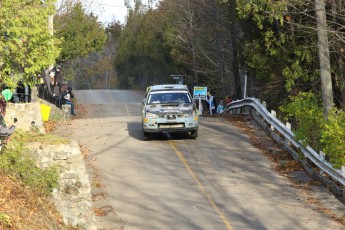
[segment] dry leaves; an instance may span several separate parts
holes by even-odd
[[[29,189],[24,187],[18,182],[13,180],[1,171],[0,173],[0,229],[66,229],[66,228],[60,215],[55,209],[54,204],[46,198],[34,193]]]

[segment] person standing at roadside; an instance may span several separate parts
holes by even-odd
[[[220,100],[219,105],[217,107],[217,114],[219,114],[223,112],[224,110],[223,100]]]
[[[4,118],[6,114],[6,110],[7,102],[3,94],[1,92],[0,94],[0,135],[4,135],[8,136],[10,135],[14,132],[15,128],[14,124],[9,127],[11,128],[7,128],[7,126],[5,122]]]
[[[62,66],[58,65],[54,68],[46,75],[45,76],[44,80],[48,91],[50,94],[55,95],[55,86],[57,85],[58,75],[61,71],[61,67]]]
[[[214,101],[215,102],[214,96],[209,92],[208,91],[206,98],[207,104],[208,102],[209,111],[212,116],[213,113],[214,115],[216,111],[215,111],[216,109]]]

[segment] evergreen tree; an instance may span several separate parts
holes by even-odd
[[[59,40],[50,35],[48,28],[48,17],[55,13],[55,0],[33,0],[29,1],[23,0],[2,0],[0,3],[0,82],[12,87],[20,80],[29,85],[37,81],[34,76],[52,63],[55,63],[55,60],[59,54]]]
[[[103,47],[107,38],[105,31],[101,24],[97,21],[97,17],[92,15],[93,14],[87,15],[81,3],[77,3],[70,8],[66,8],[66,11],[57,14],[54,18],[55,36],[63,39],[61,46],[61,53],[57,61],[61,63],[72,60],[79,57],[84,57],[93,52],[102,50]]]

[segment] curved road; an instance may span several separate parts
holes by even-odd
[[[288,180],[271,169],[271,162],[256,148],[251,143],[249,137],[243,134],[229,122],[221,119],[201,117],[199,136],[196,140],[190,139],[188,135],[163,133],[155,136],[149,141],[143,141],[141,130],[141,100],[144,93],[139,91],[100,90],[96,91],[76,91],[78,105],[76,110],[78,116],[68,127],[70,137],[75,139],[90,153],[87,161],[94,187],[95,209],[104,211],[102,216],[97,218],[99,229],[138,229],[143,230],[162,229],[187,230],[191,229],[222,230],[270,229],[274,230],[297,229],[343,229],[342,225],[327,217],[308,204],[301,195],[302,191],[292,187]]]

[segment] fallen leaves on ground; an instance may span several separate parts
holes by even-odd
[[[52,202],[47,198],[31,191],[30,188],[25,187],[17,181],[12,180],[9,176],[2,172],[0,172],[0,229],[66,229],[66,228],[60,215],[56,210]]]

